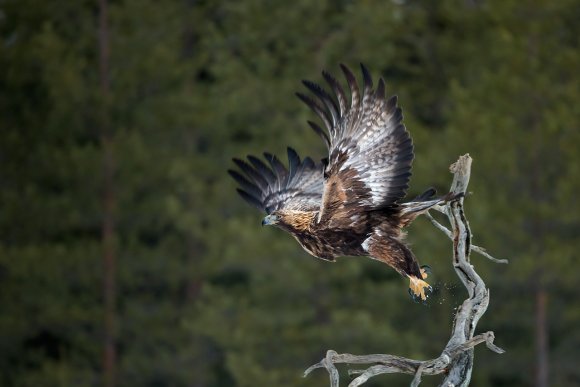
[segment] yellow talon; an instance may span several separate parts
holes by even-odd
[[[431,286],[426,282],[414,276],[409,276],[410,282],[409,287],[411,291],[416,297],[420,297],[422,301],[426,301],[427,297],[426,291],[431,291]],[[427,275],[422,268],[421,273],[424,279]]]

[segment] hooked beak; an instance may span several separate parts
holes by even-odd
[[[271,214],[271,215],[266,216],[262,221],[262,226],[269,225],[274,225],[278,223],[279,217],[276,215]]]

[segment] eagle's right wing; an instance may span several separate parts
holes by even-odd
[[[315,100],[303,94],[297,94],[324,122],[326,130],[309,121],[312,127],[322,138],[329,149],[329,157],[325,172],[326,182],[318,221],[330,222],[329,226],[350,228],[365,211],[385,209],[396,205],[405,194],[411,173],[411,166],[413,158],[413,147],[411,139],[402,122],[402,113],[396,102],[396,97],[385,99],[385,83],[380,79],[377,89],[373,90],[372,80],[367,69],[361,65],[364,79],[362,94],[352,73],[346,66],[341,65],[350,89],[351,99],[349,104],[345,93],[339,82],[327,73],[322,73],[333,91],[334,97],[318,85],[308,81],[304,81],[305,86],[319,99]]]
[[[233,170],[228,170],[229,174],[237,181],[241,188],[237,190],[244,200],[269,214],[273,211],[283,209],[307,211],[316,211],[320,208],[323,188],[323,165],[315,163],[311,158],[307,157],[301,161],[299,156],[292,148],[288,148],[289,170],[284,165],[277,157],[265,152],[263,157],[268,161],[268,165],[258,158],[251,155],[247,157],[249,162],[234,158],[233,160],[243,173]]]

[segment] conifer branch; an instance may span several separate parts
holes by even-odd
[[[324,368],[330,373],[330,387],[339,387],[339,375],[335,364],[343,363],[356,364],[371,364],[368,368],[361,370],[350,370],[349,375],[359,375],[349,383],[349,387],[359,387],[374,376],[387,373],[401,373],[413,375],[412,387],[418,386],[423,375],[445,374],[441,386],[467,386],[470,382],[473,365],[473,348],[483,342],[491,350],[500,354],[505,351],[494,344],[495,335],[492,331],[473,336],[478,321],[485,312],[489,303],[489,291],[469,260],[470,251],[474,251],[497,263],[507,263],[507,260],[499,260],[491,256],[482,248],[471,244],[472,235],[463,207],[464,195],[458,199],[446,204],[441,210],[448,218],[451,225],[451,230],[439,223],[429,213],[427,216],[435,226],[446,234],[453,241],[453,265],[456,273],[468,291],[468,297],[457,310],[450,339],[439,357],[429,360],[421,361],[388,354],[355,355],[349,354],[339,354],[332,350],[327,351],[325,358],[305,370],[304,377],[315,369]],[[449,168],[454,177],[450,191],[454,193],[465,193],[469,182],[472,158],[467,154],[461,157]]]

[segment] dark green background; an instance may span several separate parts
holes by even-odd
[[[111,97],[105,106],[99,92],[98,49],[98,5],[91,1],[0,0],[0,386],[102,386],[103,316],[102,194],[104,189],[101,122],[110,122],[114,160],[115,240],[117,255],[116,345],[118,386],[325,386],[329,382],[321,370],[302,380],[302,370],[321,359],[327,348],[353,353],[391,353],[419,359],[437,357],[448,338],[454,311],[466,294],[452,271],[449,241],[424,218],[409,228],[409,240],[420,261],[433,267],[436,292],[428,307],[410,302],[405,282],[388,267],[372,260],[345,258],[332,265],[312,258],[281,230],[260,227],[261,215],[238,198],[227,172],[232,158],[269,151],[281,154],[287,145],[316,158],[324,157],[324,146],[305,122],[316,117],[293,96],[303,78],[322,82],[320,71],[326,68],[342,80],[337,63],[356,68],[361,61],[387,82],[387,94],[397,94],[417,150],[410,196],[434,185],[443,193],[452,178],[446,168],[461,154],[470,153],[474,160],[467,211],[477,243],[511,264],[499,266],[475,254],[473,262],[491,290],[491,304],[477,331],[495,330],[497,344],[508,351],[500,356],[481,346],[476,349],[473,386],[526,386],[535,384],[536,356],[535,338],[540,330],[548,334],[549,379],[554,386],[580,385],[580,316],[578,278],[580,211],[577,195],[580,189],[579,70],[580,5],[577,0],[547,1],[273,1],[257,0],[229,1],[109,0]],[[409,385],[409,376],[384,375],[367,385]],[[546,326],[538,331],[536,303],[547,295]],[[425,377],[424,385],[435,385],[439,378]]]

